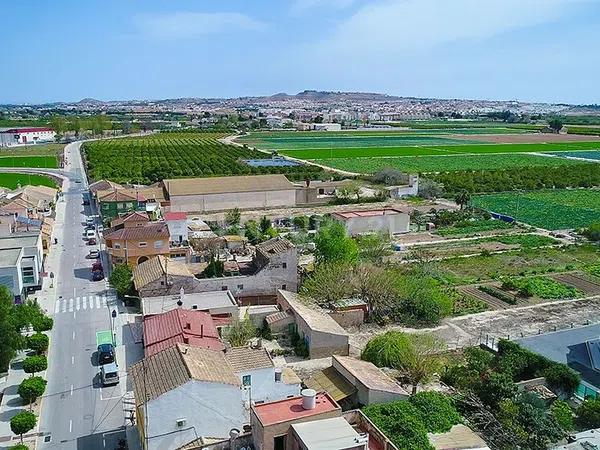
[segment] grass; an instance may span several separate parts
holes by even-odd
[[[552,158],[541,156],[525,154],[499,154],[493,155],[482,154],[476,155],[430,156],[400,157],[364,158],[340,158],[316,160],[319,164],[338,169],[358,173],[374,173],[384,168],[390,167],[403,171],[411,172],[428,173],[447,171],[478,170],[505,169],[536,166],[569,166],[580,164],[581,161],[559,158]]]
[[[52,155],[48,156],[20,156],[4,157],[0,157],[0,167],[15,167],[38,168],[57,168],[58,164],[57,157]]]
[[[11,189],[17,188],[20,184],[21,186],[28,185],[41,185],[56,188],[57,184],[52,178],[41,175],[14,173],[0,173],[0,186]]]
[[[41,155],[56,155],[61,154],[65,146],[64,144],[40,144],[37,145],[1,148],[0,151],[0,157],[7,156],[18,156]]]
[[[562,190],[540,191],[522,193],[518,192],[494,194],[478,196],[472,199],[472,205],[491,211],[513,217],[519,221],[550,230],[569,229],[584,227],[600,219],[600,190],[588,189],[578,189],[574,190]]]
[[[577,246],[573,245],[565,248],[554,247],[550,248],[525,249],[483,256],[483,255],[466,258],[452,258],[435,263],[441,277],[450,284],[458,285],[475,283],[481,281],[494,280],[504,276],[513,276],[536,275],[584,268],[596,263],[600,257],[600,249],[593,245],[585,245]]]
[[[536,297],[544,299],[569,299],[583,296],[583,293],[575,287],[564,284],[547,277],[537,276],[532,277],[518,278],[512,278],[508,279],[503,282],[503,288],[506,287],[511,290],[517,290],[519,294],[528,297]]]
[[[460,222],[451,227],[442,227],[437,229],[436,233],[443,236],[466,235],[488,231],[508,229],[513,227],[512,224],[499,220],[485,220],[481,220]]]

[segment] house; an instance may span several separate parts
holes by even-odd
[[[408,196],[418,196],[419,180],[419,176],[416,174],[410,174],[406,176],[405,183],[400,185],[390,186],[386,188],[389,193],[389,196],[394,199],[397,199]]]
[[[175,179],[163,180],[164,187],[169,203],[169,212],[196,212],[223,211],[235,208],[244,209],[257,209],[295,206],[296,190],[293,184],[283,175],[266,175],[219,177]]]
[[[410,218],[409,214],[395,208],[387,207],[378,209],[337,212],[332,214],[332,218],[344,224],[348,234],[354,236],[367,233],[375,233],[386,234],[390,236],[400,233],[408,233],[410,225]]]
[[[119,189],[125,189],[122,185],[109,180],[100,180],[90,184],[88,188],[91,193],[95,196],[98,191],[113,191]]]
[[[0,209],[6,213],[12,213],[23,217],[35,219],[40,219],[51,214],[58,194],[58,190],[45,186],[36,186],[28,185],[6,193],[0,200]]]
[[[382,403],[405,399],[409,398],[409,393],[402,388],[398,383],[379,368],[370,362],[347,356],[332,355],[332,366],[316,373],[305,381],[306,386],[321,392],[327,392],[338,402],[342,401],[351,407],[359,406],[365,406],[376,403]]]
[[[282,313],[277,313],[279,320],[275,321],[269,320],[270,316],[266,319],[272,328],[277,328],[277,322],[284,321],[288,330],[290,322],[293,323],[293,329],[305,343],[311,359],[320,358],[336,355],[346,356],[349,352],[349,335],[338,323],[317,306],[308,306],[296,293],[280,289],[277,293],[277,301]]]
[[[223,318],[238,317],[238,307],[235,299],[229,290],[221,291],[191,293],[187,293],[171,295],[164,295],[153,297],[141,297],[142,312],[143,316],[157,314],[179,308],[186,310],[194,310],[207,312],[212,316],[216,318]]]
[[[156,256],[162,255],[167,257],[170,255],[169,240],[169,232],[166,223],[162,222],[147,223],[142,226],[129,226],[113,230],[104,235],[107,250],[113,264],[127,264],[134,267]]]
[[[289,368],[276,368],[267,350],[263,348],[236,347],[225,350],[225,357],[238,377],[243,388],[243,401],[248,405],[279,400],[285,398],[299,396],[301,388],[301,381],[295,373]]]
[[[0,237],[0,284],[5,285],[13,294],[17,302],[21,301],[26,297],[28,292],[34,291],[41,288],[44,258],[41,231],[36,233],[25,233],[17,235],[12,235]]]
[[[185,263],[178,261],[169,259],[167,255],[159,255],[137,265],[133,270],[133,278],[134,286],[139,295],[142,299],[159,297],[174,296],[181,296],[182,289],[186,293],[194,292],[198,285],[198,281],[190,271]]]
[[[97,190],[95,196],[99,211],[102,217],[105,222],[117,217],[121,214],[133,211],[146,211],[146,198],[140,193],[138,189],[122,189],[114,188],[107,190]]]
[[[180,245],[185,242],[187,243],[188,239],[187,214],[184,212],[169,212],[164,215],[164,219],[169,229],[170,237],[170,243]]]
[[[147,225],[150,221],[148,214],[144,212],[133,211],[125,214],[125,215],[117,217],[110,221],[110,227],[112,231],[125,228],[142,227]]]
[[[448,432],[442,433],[428,433],[428,437],[431,444],[436,450],[490,450],[490,449],[484,440],[472,430],[468,427],[462,424],[458,424],[453,426]]]
[[[225,348],[210,314],[206,312],[191,310],[174,309],[160,314],[144,317],[143,324],[144,348],[145,356],[150,356],[179,343],[201,348],[220,351]]]
[[[199,438],[203,437],[227,439],[232,428],[241,429],[243,424],[247,422],[247,413],[241,398],[242,389],[240,379],[234,372],[224,353],[182,344],[177,344],[145,358],[130,367],[129,372],[133,384],[138,428],[143,450],[175,450]]]
[[[0,147],[8,147],[20,145],[29,145],[46,142],[52,142],[55,140],[56,134],[52,128],[42,127],[25,127],[21,128],[0,128]]]
[[[531,351],[539,354],[553,361],[564,364],[580,374],[582,380],[574,395],[582,399],[600,396],[600,324],[591,325],[532,336],[516,340],[519,345]]]

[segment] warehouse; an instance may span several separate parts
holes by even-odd
[[[4,128],[0,129],[0,147],[8,147],[18,145],[30,145],[45,142],[54,142],[56,134],[53,129],[44,127],[32,127],[30,128]]]
[[[410,225],[410,218],[409,214],[394,208],[382,208],[380,209],[350,211],[340,212],[332,214],[332,218],[343,223],[348,233],[353,236],[368,233],[383,233],[391,236],[395,234],[408,232]]]
[[[194,178],[164,180],[164,187],[169,200],[169,211],[174,212],[198,212],[221,211],[237,208],[242,209],[258,209],[280,207],[293,207],[296,203],[296,190],[293,184],[283,175],[270,175]]]

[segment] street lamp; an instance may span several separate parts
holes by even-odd
[[[113,309],[111,315],[111,329],[112,335],[113,347],[116,347],[116,339],[114,327],[114,321],[117,316],[117,312],[116,309]]]

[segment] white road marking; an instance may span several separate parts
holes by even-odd
[[[96,308],[99,309],[100,309],[101,306],[100,301],[100,297],[96,296]]]
[[[73,331],[72,336],[73,341],[75,338],[75,331]]]
[[[74,356],[72,356],[72,365],[74,365]]]
[[[87,309],[87,297],[83,296],[85,297],[82,297],[82,306],[84,310]]]
[[[73,432],[72,431],[72,420],[70,420],[69,423],[69,433]]]
[[[79,310],[80,308],[80,297],[77,297],[76,300],[76,310]]]
[[[54,313],[57,314],[59,312],[60,308],[60,301],[58,300],[56,300],[55,305]]]
[[[69,312],[73,312],[73,306],[74,300],[75,299],[71,298],[69,300]]]
[[[102,299],[103,305],[104,307],[108,307],[107,300],[105,296],[103,296]]]
[[[71,385],[70,392],[71,397],[73,394],[73,385]]]

